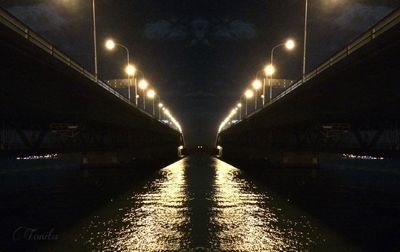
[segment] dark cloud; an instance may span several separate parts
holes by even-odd
[[[11,7],[7,10],[20,19],[25,23],[29,24],[35,31],[41,32],[45,32],[55,30],[61,30],[68,23],[66,19],[60,15],[54,5],[51,5],[43,3],[33,5],[17,6]]]
[[[178,40],[182,40],[186,38],[186,36],[185,27],[179,24],[165,20],[160,20],[155,22],[147,24],[145,28],[145,37],[149,38],[150,39],[161,39]]]
[[[363,31],[370,26],[374,24],[390,12],[392,8],[383,5],[379,6],[368,5],[359,3],[355,3],[349,5],[346,9],[346,11],[341,12],[340,15],[333,19],[332,23],[342,29],[357,32]]]
[[[191,98],[202,98],[200,99],[207,98],[212,98],[216,97],[215,93],[203,91],[194,91],[196,92],[191,92],[184,95],[184,97]]]
[[[190,45],[211,45],[212,41],[217,40],[247,40],[255,38],[257,35],[255,25],[238,19],[232,20],[222,20],[216,19],[210,20],[203,18],[198,18],[187,21],[175,20],[168,21],[164,19],[149,23],[145,27],[144,33],[146,38],[153,40],[187,40]]]
[[[256,37],[256,30],[254,25],[249,23],[247,23],[241,20],[233,20],[233,21],[226,23],[220,24],[217,28],[214,34],[215,37],[219,39],[223,39],[227,40],[234,39],[252,39]]]

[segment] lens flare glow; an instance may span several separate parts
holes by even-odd
[[[249,90],[246,90],[244,94],[247,99],[249,99],[253,97],[254,96],[254,92],[252,90],[248,89]]]
[[[125,69],[125,71],[129,76],[133,76],[135,74],[136,70],[136,68],[132,65],[127,65]]]
[[[257,79],[253,81],[252,86],[255,90],[259,90],[262,86],[262,84],[260,80]]]
[[[290,50],[294,49],[295,45],[295,44],[294,40],[290,39],[286,41],[285,45],[286,49]]]
[[[105,44],[105,47],[109,50],[113,50],[115,47],[115,43],[112,39],[108,39]]]
[[[150,89],[147,93],[147,97],[151,99],[152,99],[156,96],[156,92],[152,89]]]
[[[272,65],[270,64],[266,66],[264,70],[266,75],[268,76],[272,76],[275,72],[275,67]]]
[[[145,79],[141,79],[143,80],[140,80],[138,85],[140,89],[144,90],[147,89],[148,85],[148,83]]]

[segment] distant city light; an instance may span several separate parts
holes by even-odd
[[[37,155],[21,157],[18,157],[15,159],[20,160],[35,160],[50,159],[54,159],[58,158],[59,155],[57,154],[47,154],[43,155]]]
[[[366,155],[361,155],[349,154],[343,153],[342,156],[343,158],[348,159],[366,160],[384,160],[384,157],[378,157]]]

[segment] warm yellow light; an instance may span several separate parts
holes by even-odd
[[[262,84],[260,80],[257,79],[253,81],[252,85],[255,90],[257,90],[261,88],[262,86]]]
[[[146,80],[142,79],[143,80],[140,80],[138,85],[140,89],[144,90],[147,89],[148,85],[148,82]]]
[[[288,50],[292,50],[295,46],[295,44],[294,40],[290,39],[286,41],[285,46]]]
[[[110,50],[114,49],[115,47],[115,43],[112,39],[108,39],[105,44],[106,48]]]
[[[246,93],[244,93],[246,98],[248,99],[253,97],[254,96],[254,92],[251,90],[249,89],[244,92]]]
[[[240,104],[239,102],[237,105],[238,108],[241,108],[242,106],[241,102]]]
[[[266,75],[269,76],[273,75],[275,71],[275,69],[273,65],[270,64],[266,66],[264,70]]]
[[[163,108],[164,105],[161,103],[159,103],[158,106],[159,108]]]
[[[136,68],[132,65],[127,65],[125,69],[125,71],[129,76],[133,76],[135,74],[136,70]]]
[[[156,93],[153,89],[150,89],[147,93],[147,97],[151,99],[153,99],[155,97]]]

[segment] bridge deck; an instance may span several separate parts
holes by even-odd
[[[391,14],[318,67],[306,76],[304,81],[300,80],[275,98],[263,108],[253,113],[249,117],[225,130],[231,131],[246,129],[250,123],[252,128],[287,127],[294,125],[328,121],[341,121],[345,122],[387,120],[391,118],[395,118],[399,115],[400,101],[399,71],[400,39],[400,10],[396,10]]]
[[[100,123],[132,128],[150,127],[155,130],[166,129],[170,127],[155,119],[149,114],[130,104],[128,100],[101,80],[96,80],[95,76],[81,66],[9,14],[5,11],[0,9],[0,53],[2,57],[0,64],[0,114],[5,118],[24,122],[29,120],[50,122],[59,121],[90,121]]]

